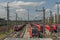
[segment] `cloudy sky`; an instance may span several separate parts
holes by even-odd
[[[46,16],[47,18],[49,15],[49,11],[52,10],[53,12],[53,16],[56,12],[56,8],[57,10],[56,6],[56,2],[60,2],[60,0],[0,0],[0,18],[5,18],[6,20],[7,16],[7,11],[6,10],[7,2],[9,2],[8,6],[9,4],[9,8],[10,18],[11,20],[15,20],[16,15],[15,17],[16,13],[19,15],[18,16],[18,20],[21,20],[22,17],[22,20],[29,20],[27,19],[28,17],[28,10],[29,12],[29,18],[30,20],[37,19],[35,20],[40,19],[41,19],[43,15],[42,16],[42,12],[36,12],[36,9],[41,10],[42,10],[42,7],[45,7],[46,11],[45,10]]]

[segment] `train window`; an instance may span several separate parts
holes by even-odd
[[[37,29],[32,29],[32,33],[35,34],[37,33]]]

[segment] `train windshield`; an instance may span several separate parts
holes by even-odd
[[[35,34],[37,33],[37,29],[32,29],[32,33]]]

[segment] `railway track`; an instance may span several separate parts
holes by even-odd
[[[13,33],[6,37],[9,38],[15,38],[18,34],[20,32],[15,32]]]
[[[22,38],[24,35],[25,31],[25,27],[23,28],[19,31],[15,31],[9,34],[5,37],[2,39],[0,40],[3,40],[7,38]]]
[[[23,37],[25,33],[26,28],[24,27],[18,34],[16,37],[17,38],[23,38]]]
[[[4,38],[0,39],[1,40],[3,40],[8,37],[8,35],[9,35],[10,38],[13,34],[17,33],[15,32],[13,32],[11,33],[5,36]]]

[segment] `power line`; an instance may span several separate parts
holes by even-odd
[[[42,10],[36,10],[36,12],[43,12],[43,22],[45,25],[45,9],[44,6]]]

